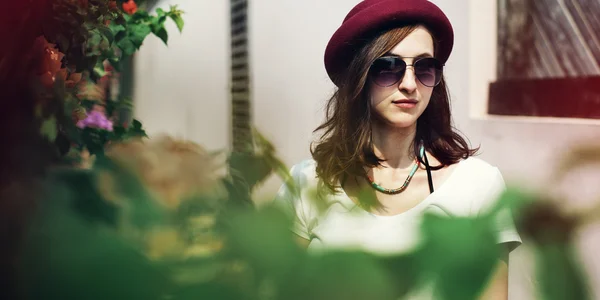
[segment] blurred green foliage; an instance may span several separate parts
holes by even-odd
[[[435,282],[437,299],[476,299],[484,288],[501,254],[495,243],[492,214],[475,219],[426,216],[422,226],[423,243],[411,253],[383,256],[355,251],[338,250],[320,254],[310,253],[300,247],[290,230],[291,219],[273,204],[257,210],[253,205],[241,205],[250,199],[251,189],[273,171],[285,169],[266,140],[258,138],[259,150],[244,159],[253,163],[237,164],[241,171],[230,173],[219,181],[224,188],[221,193],[194,198],[177,211],[165,210],[153,197],[136,177],[106,159],[98,160],[93,170],[56,169],[46,180],[44,198],[40,201],[36,216],[30,226],[21,258],[22,287],[31,299],[321,299],[398,299],[410,292]],[[586,283],[568,237],[551,231],[561,215],[539,208],[534,195],[510,188],[502,197],[498,208],[508,205],[519,210],[515,215],[526,239],[535,245],[541,296],[545,299],[589,299]],[[173,227],[186,238],[186,249],[215,241],[202,239],[209,232],[224,244],[218,251],[202,255],[186,254],[156,258],[149,257],[145,237],[155,229]],[[107,200],[97,182],[101,172],[107,172],[116,178],[118,193],[124,202],[117,204]],[[215,224],[199,231],[193,226],[182,226],[200,215],[212,215],[216,220]],[[542,228],[536,220],[543,211],[543,220],[547,221]]]

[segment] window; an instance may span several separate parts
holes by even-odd
[[[484,105],[475,106],[489,115],[600,119],[600,17],[600,1],[594,0],[496,0],[492,1],[471,1],[471,55],[471,76],[479,86],[472,89],[471,96],[484,97],[489,101]],[[479,62],[487,58],[488,62],[478,66]],[[490,20],[496,20],[496,24],[491,24]]]

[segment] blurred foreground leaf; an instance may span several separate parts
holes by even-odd
[[[568,245],[552,244],[547,244],[537,248],[536,262],[537,266],[536,274],[540,281],[540,289],[545,300],[563,300],[578,299],[582,300],[591,299],[587,286],[587,282],[576,261],[576,255]]]
[[[478,219],[454,217],[456,218],[439,217],[434,215],[426,215],[422,227],[422,231],[425,241],[422,249],[416,254],[425,275],[436,279],[439,299],[449,300],[474,299],[482,292],[500,258],[500,248],[496,243],[496,234],[493,228],[493,219],[490,215]]]
[[[22,255],[22,283],[29,299],[160,299],[171,287],[171,283],[164,270],[146,259],[131,241],[125,240],[112,228],[103,223],[93,222],[84,215],[75,212],[73,205],[80,194],[71,192],[69,188],[59,181],[53,181],[45,194],[47,198],[41,200],[34,220],[30,225],[28,233],[25,237]]]
[[[292,273],[298,265],[303,260],[303,252],[295,242],[292,235],[289,230],[291,227],[291,222],[284,213],[273,207],[267,207],[262,210],[257,212],[250,210],[241,210],[233,211],[228,215],[229,219],[226,235],[228,236],[230,245],[229,246],[234,255],[248,260],[250,264],[256,267],[258,272],[270,273],[277,277]]]
[[[394,285],[402,285],[402,283],[395,283],[385,267],[376,256],[358,252],[332,252],[320,255],[313,255],[299,268],[295,270],[296,274],[293,280],[281,285],[282,293],[280,299],[300,300],[307,299],[321,300],[338,299],[352,300],[371,299],[398,299]]]

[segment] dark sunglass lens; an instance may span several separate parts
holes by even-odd
[[[384,87],[390,86],[400,81],[402,78],[406,69],[406,63],[402,59],[395,57],[383,57],[376,60],[372,65],[370,71],[370,75],[373,81],[378,85]]]
[[[414,66],[415,74],[418,80],[424,85],[429,87],[433,87],[439,84],[442,78],[443,66],[437,59],[433,58],[424,58],[415,62]]]

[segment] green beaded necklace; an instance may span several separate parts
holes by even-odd
[[[412,169],[402,186],[398,188],[394,189],[387,189],[374,182],[374,180],[368,175],[366,175],[366,178],[372,187],[376,190],[384,194],[393,195],[401,193],[407,188],[412,178],[420,166],[420,162],[417,157],[415,160],[415,164]],[[420,152],[420,157],[424,157],[424,152],[425,150],[423,145],[421,143]]]

